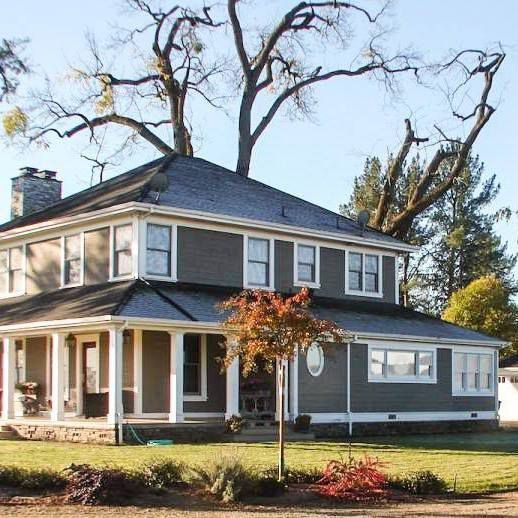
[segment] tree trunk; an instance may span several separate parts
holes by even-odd
[[[279,401],[279,447],[278,470],[278,479],[280,483],[284,478],[285,465],[284,452],[284,429],[285,425],[284,420],[284,414],[285,396],[284,391],[285,369],[285,363],[279,359],[278,387]]]
[[[407,308],[409,304],[408,295],[408,284],[409,280],[408,276],[410,257],[409,253],[404,255],[403,262],[403,275],[402,290],[401,288],[403,306]],[[398,300],[397,303],[401,303]],[[401,300],[401,294],[400,297]]]
[[[237,173],[242,176],[247,177],[249,174],[252,152],[254,144],[251,129],[251,113],[255,95],[245,93],[241,103],[239,117],[239,129],[238,156],[236,168]]]

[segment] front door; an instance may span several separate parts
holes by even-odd
[[[100,417],[107,415],[107,394],[100,393],[100,382],[99,378],[100,374],[99,357],[98,345],[94,342],[83,342],[83,356],[82,360],[83,370],[82,376],[83,384],[83,395],[84,413],[85,417]]]

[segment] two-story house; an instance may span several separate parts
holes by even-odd
[[[497,418],[496,368],[501,341],[407,309],[399,304],[398,256],[412,252],[414,247],[335,213],[201,159],[177,156],[162,158],[61,200],[61,184],[52,172],[26,168],[12,183],[12,220],[0,226],[0,335],[2,339],[2,421],[24,437],[113,442],[117,423],[164,425],[170,431],[217,423],[234,414],[265,420],[276,418],[275,378],[260,372],[255,380],[243,379],[237,362],[224,374],[218,361],[225,339],[217,303],[246,287],[292,293],[304,286],[312,289],[312,310],[318,317],[333,320],[355,336],[350,345],[324,347],[317,343],[290,363],[286,388],[288,419],[307,413],[320,434],[351,434],[397,427],[409,430],[493,425]],[[22,382],[38,382],[38,409],[20,404],[17,389]]]

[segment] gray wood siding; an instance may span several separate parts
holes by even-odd
[[[275,240],[275,250],[274,254],[275,260],[274,273],[275,287],[276,291],[289,292],[293,291],[294,286],[293,271],[293,260],[294,246],[293,242],[287,241]]]
[[[495,400],[494,396],[484,397],[473,396],[463,397],[452,397],[452,352],[448,349],[437,349],[437,384],[399,383],[368,383],[368,349],[366,345],[360,344],[353,344],[351,350],[351,412],[396,412],[472,411],[490,411],[495,409]]]
[[[207,335],[207,401],[196,402],[188,401],[184,401],[184,412],[224,412],[226,405],[226,379],[225,374],[221,372],[221,365],[216,359],[222,356],[223,350],[219,345],[223,340],[222,335]]]
[[[144,413],[164,413],[169,412],[169,387],[170,365],[170,336],[168,332],[150,331],[143,331],[142,342],[142,408]]]
[[[178,227],[178,281],[222,286],[241,287],[243,283],[243,237],[239,235],[221,232],[183,227]]]
[[[39,397],[40,401],[44,401],[47,393],[46,378],[46,365],[47,361],[46,350],[46,337],[33,337],[26,339],[26,360],[25,381],[37,382],[40,386]]]
[[[31,294],[58,289],[61,283],[61,242],[59,238],[28,244],[26,248],[26,290],[28,294]]]
[[[103,228],[84,233],[85,242],[85,284],[90,285],[105,282],[109,280],[110,244],[110,228]]]
[[[299,414],[326,412],[334,413],[347,411],[347,347],[344,345],[335,345],[324,348],[325,359],[324,368],[321,374],[316,377],[312,376],[307,369],[305,354],[299,354],[299,367],[298,371],[299,381]]]

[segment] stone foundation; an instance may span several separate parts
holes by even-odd
[[[361,436],[396,435],[427,434],[456,433],[466,433],[485,432],[498,430],[499,426],[497,420],[471,420],[467,421],[437,421],[401,422],[353,423],[352,428],[352,436],[356,437]],[[316,438],[349,438],[348,423],[318,423],[311,425],[311,430],[315,435]]]
[[[128,444],[139,444],[139,442],[131,431],[131,427],[141,440],[145,441],[157,439],[171,439],[176,443],[198,443],[221,442],[229,439],[225,434],[224,424],[198,424],[194,425],[188,424],[162,424],[158,425],[152,424],[136,424],[128,425],[124,425],[123,434],[124,442]]]
[[[21,438],[31,440],[69,442],[103,444],[116,444],[116,435],[114,427],[91,426],[85,427],[74,425],[48,424],[8,423],[12,430]]]

